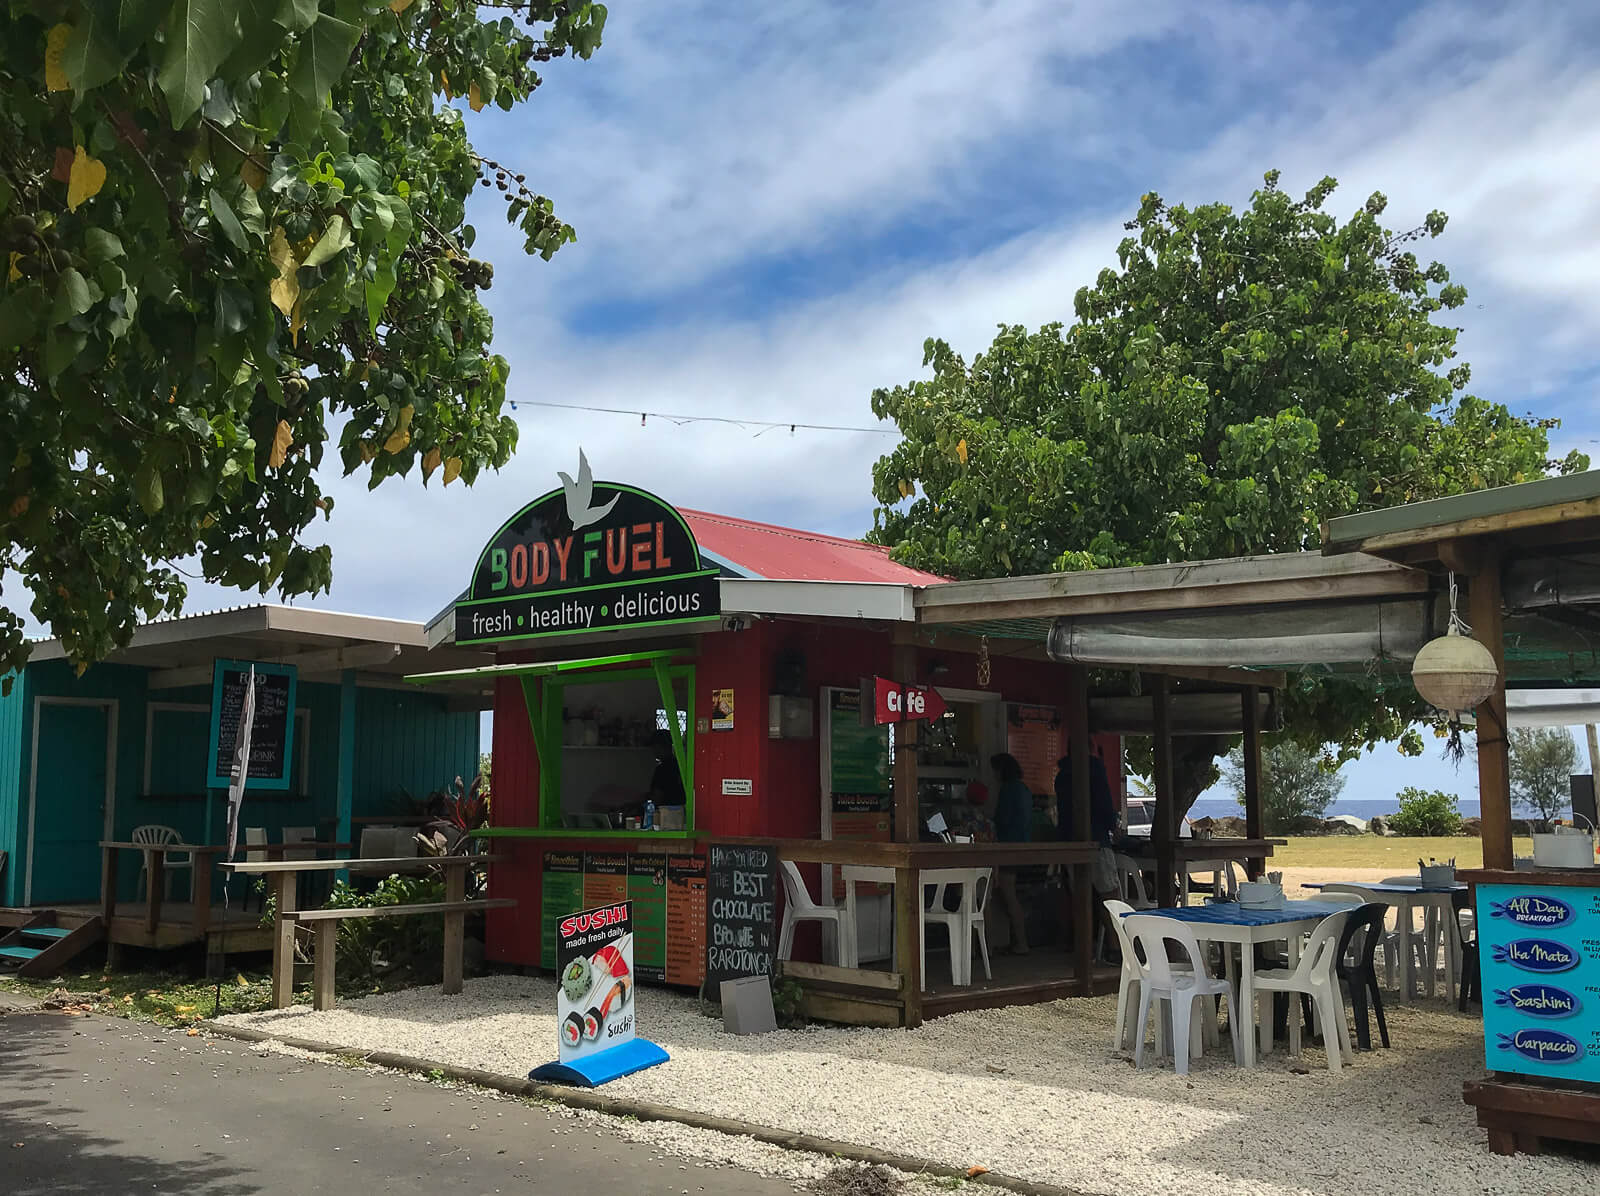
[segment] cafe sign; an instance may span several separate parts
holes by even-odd
[[[577,478],[559,471],[562,486],[524,506],[495,533],[478,558],[468,594],[455,607],[456,643],[477,644],[688,623],[715,617],[721,612],[717,568],[703,568],[696,540],[683,517],[659,498],[635,487],[595,480],[581,450]]]

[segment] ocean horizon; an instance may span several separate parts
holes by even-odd
[[[1393,798],[1383,799],[1339,799],[1332,803],[1326,813],[1326,817],[1348,815],[1367,821],[1376,816],[1389,816],[1398,812],[1398,801]],[[1243,817],[1243,807],[1231,798],[1199,798],[1187,815],[1192,819],[1207,817],[1218,818],[1230,816]],[[1457,804],[1463,818],[1480,816],[1480,800],[1461,798]]]

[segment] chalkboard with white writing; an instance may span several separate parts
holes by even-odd
[[[290,786],[296,671],[292,666],[255,664],[255,700],[246,788],[265,789],[284,789]],[[251,663],[220,660],[215,663],[213,690],[212,721],[208,784],[222,789],[228,786]]]
[[[715,994],[723,980],[773,974],[776,951],[777,878],[778,859],[774,846],[713,844],[709,846],[706,913],[707,989]]]

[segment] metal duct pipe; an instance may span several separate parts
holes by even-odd
[[[1053,660],[1076,663],[1133,666],[1289,667],[1318,664],[1356,664],[1382,658],[1409,661],[1435,632],[1431,598],[1410,598],[1366,603],[1322,603],[1196,612],[1166,612],[1132,616],[1105,616],[1057,619],[1047,637],[1047,652]]]
[[[1509,610],[1523,610],[1585,604],[1600,604],[1600,557],[1589,555],[1566,558],[1539,558],[1516,561],[1508,566],[1503,582],[1504,601]]]
[[[1243,732],[1243,702],[1239,693],[1174,693],[1169,699],[1169,727],[1175,736],[1237,734]],[[1153,733],[1153,709],[1150,697],[1103,696],[1090,698],[1089,719],[1092,731],[1128,735],[1148,735]],[[1257,694],[1258,724],[1261,731],[1271,733],[1282,729],[1282,711],[1274,691],[1263,691]]]

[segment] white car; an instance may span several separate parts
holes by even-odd
[[[1126,833],[1129,838],[1151,838],[1152,832],[1155,798],[1145,796],[1129,796],[1126,800]],[[1180,821],[1179,838],[1191,838],[1193,834],[1189,819],[1185,817]]]

